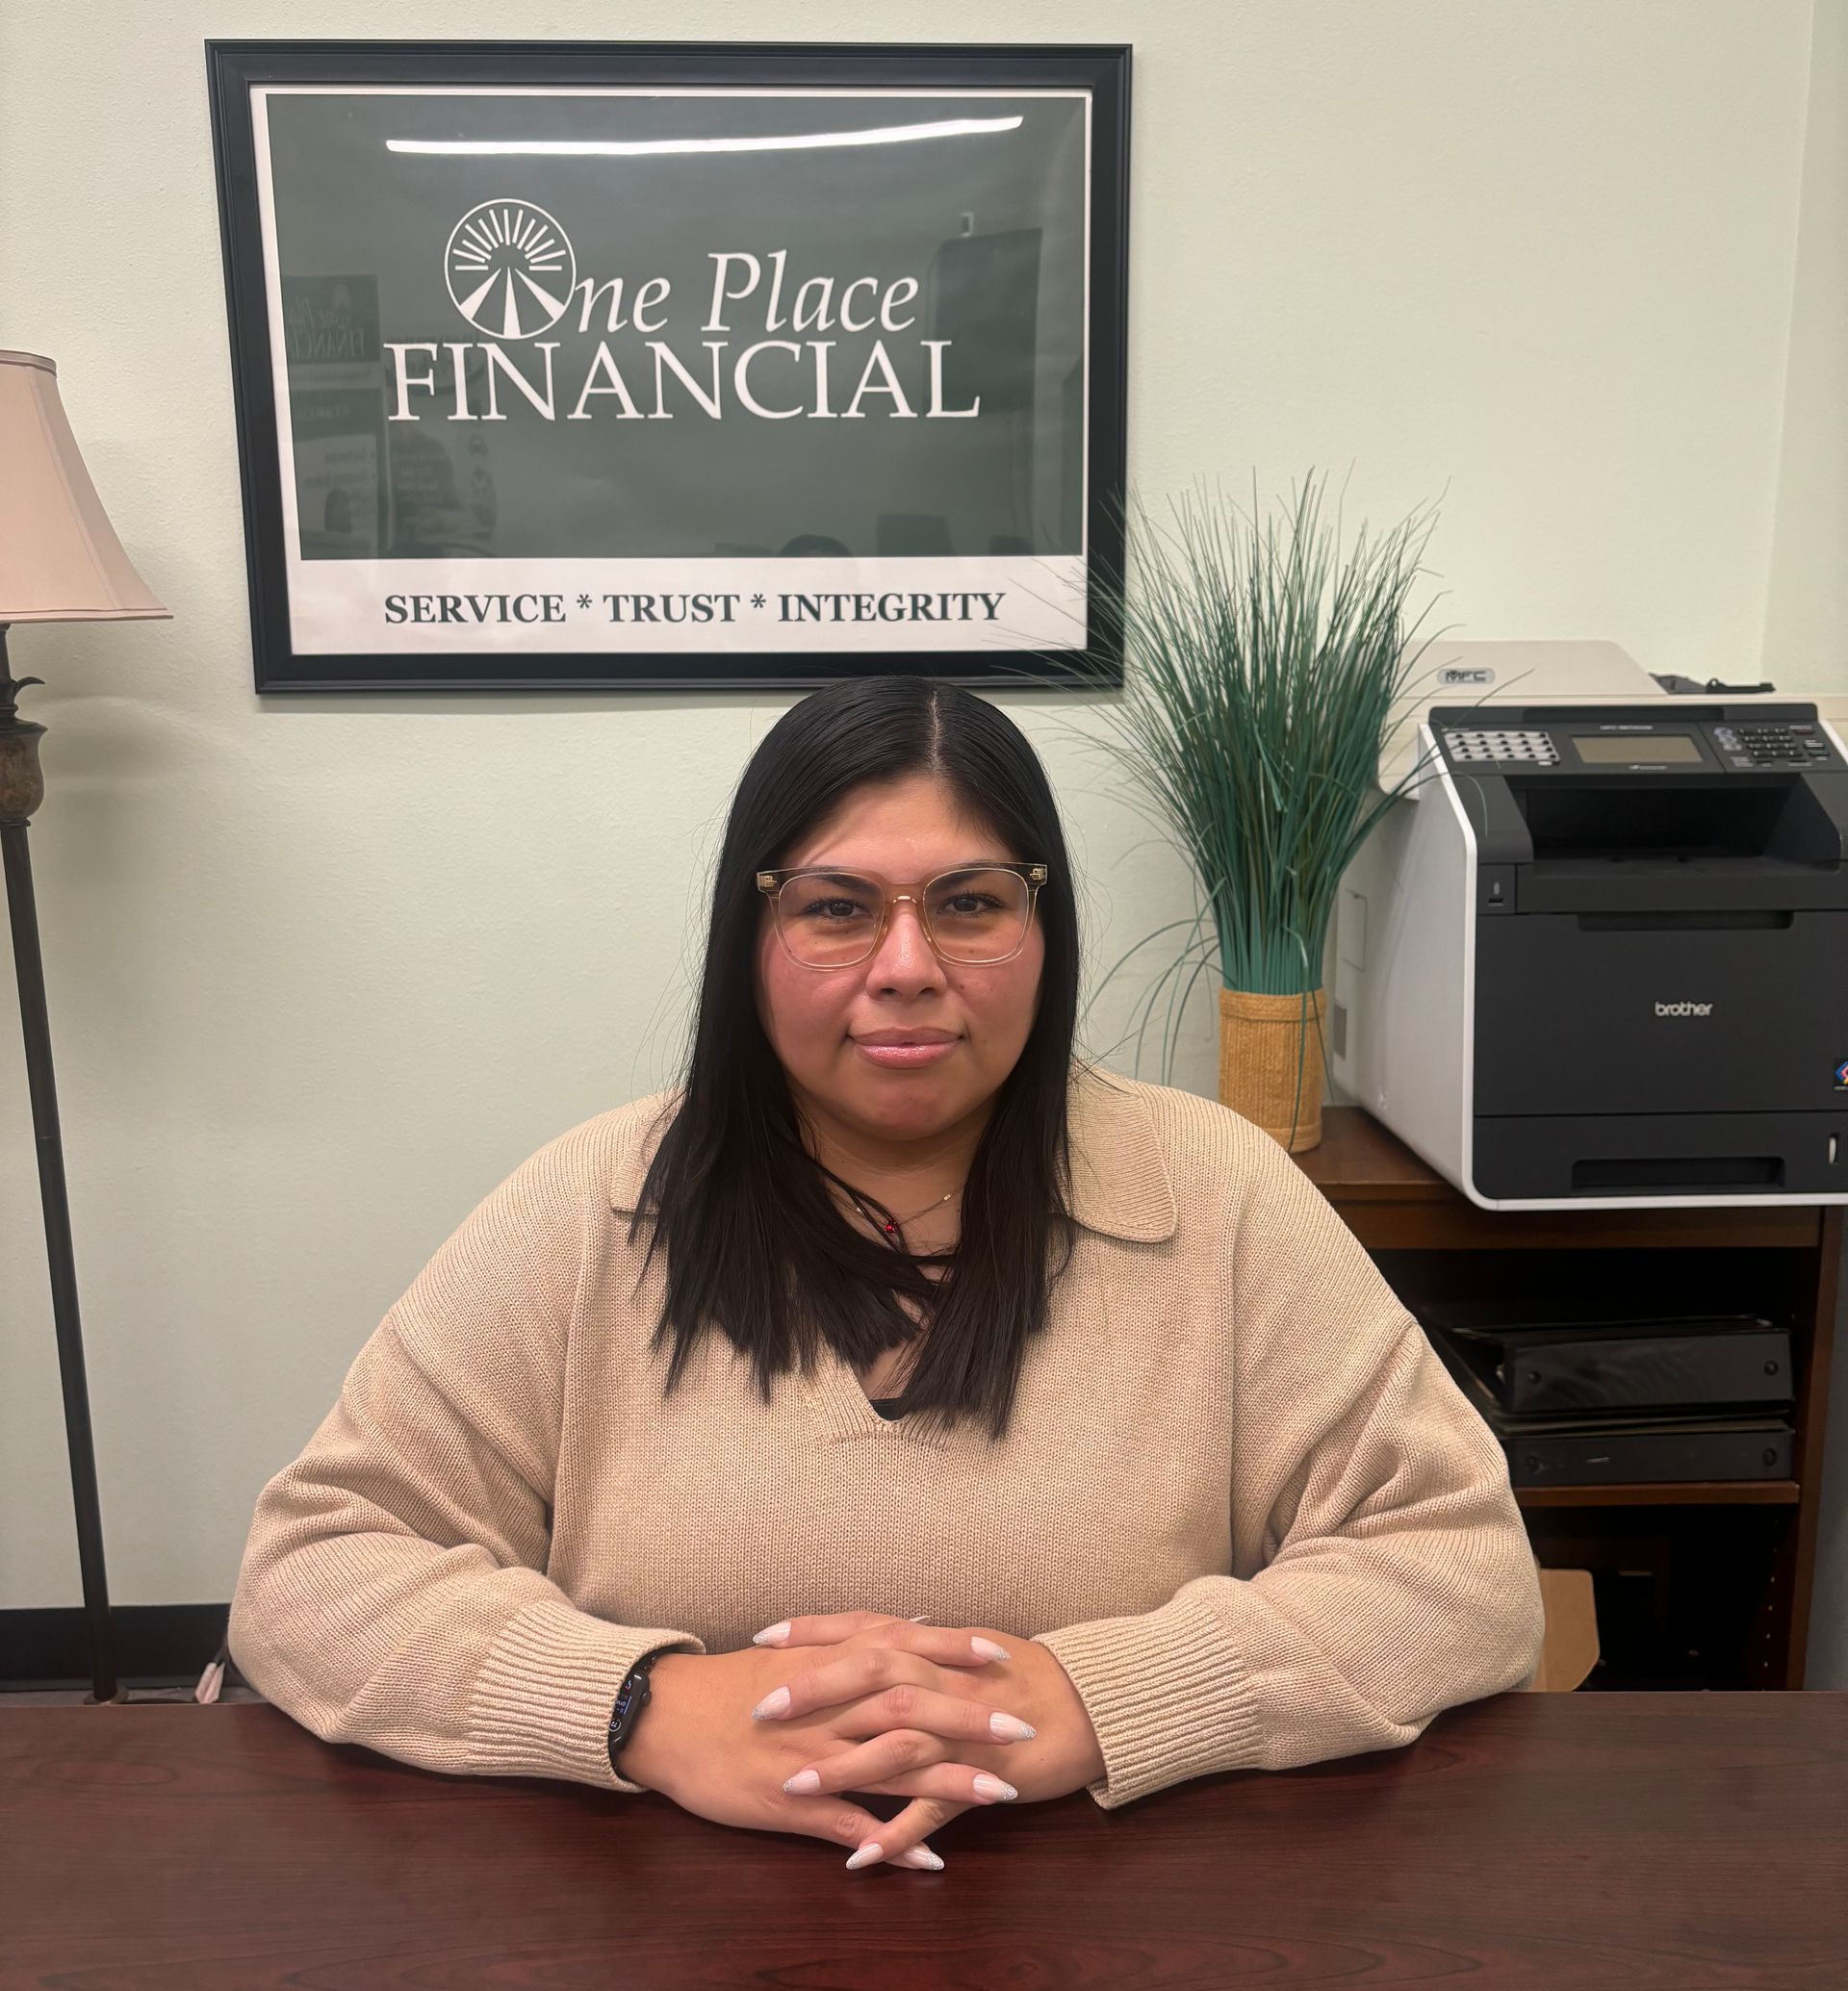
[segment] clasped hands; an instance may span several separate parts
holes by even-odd
[[[653,1780],[639,1768],[631,1774],[698,1814],[727,1822],[806,1833],[855,1847],[850,1868],[877,1862],[941,1866],[925,1843],[928,1833],[973,1805],[1065,1796],[1104,1774],[1098,1739],[1071,1678],[1048,1647],[990,1627],[945,1627],[862,1611],[794,1618],[758,1634],[752,1648],[715,1656],[666,1654],[656,1664],[654,1686],[684,1711],[677,1731],[714,1745],[677,1751]],[[885,1822],[851,1800],[851,1793],[903,1795],[914,1800]],[[742,1735],[735,1687],[747,1679],[757,1692]],[[1029,1731],[1012,1740],[990,1723],[993,1716],[1011,1717]]]
[[[865,1611],[804,1617],[769,1627],[753,1642],[781,1650],[833,1647],[753,1708],[753,1720],[787,1723],[820,1721],[843,1746],[805,1763],[782,1788],[794,1793],[873,1792],[913,1796],[917,1800],[876,1828],[847,1863],[851,1868],[894,1859],[924,1843],[927,1833],[974,1804],[1065,1796],[1103,1774],[1104,1764],[1092,1725],[1069,1675],[1047,1646],[985,1628],[944,1628]]]

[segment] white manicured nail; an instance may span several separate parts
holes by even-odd
[[[792,1628],[789,1621],[782,1621],[761,1630],[753,1636],[753,1644],[776,1646],[782,1645],[789,1636]]]
[[[998,1712],[991,1714],[989,1721],[990,1733],[998,1740],[1016,1741],[1034,1738],[1037,1732],[1032,1726],[1008,1714]]]
[[[883,1857],[883,1849],[878,1842],[869,1842],[857,1850],[845,1862],[845,1866],[850,1870],[860,1868]]]
[[[1000,1800],[1009,1800],[1016,1799],[1018,1795],[1017,1789],[988,1773],[983,1772],[974,1775],[973,1784],[976,1791],[987,1797]]]
[[[997,1661],[1005,1661],[1011,1658],[1010,1652],[1005,1648],[994,1642],[979,1636],[972,1636],[971,1641],[972,1650],[979,1656],[987,1660]]]
[[[782,1787],[788,1794],[810,1794],[819,1790],[821,1780],[817,1770],[807,1769],[784,1781]]]
[[[752,1719],[762,1720],[777,1717],[787,1711],[791,1703],[790,1690],[785,1686],[777,1689],[763,1698],[752,1711]]]
[[[910,1849],[898,1857],[893,1863],[934,1871],[941,1871],[944,1865],[943,1860],[927,1848],[920,1846]]]

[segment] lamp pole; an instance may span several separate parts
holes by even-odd
[[[40,948],[27,840],[29,819],[44,797],[38,744],[46,727],[17,716],[16,696],[24,687],[43,680],[11,678],[4,623],[0,623],[0,836],[41,1191],[56,1337],[59,1355],[94,1702],[126,1699],[118,1686],[106,1576],[99,1501]]]

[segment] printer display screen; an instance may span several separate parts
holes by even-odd
[[[1580,735],[1574,742],[1580,759],[1589,764],[1656,765],[1698,764],[1704,759],[1700,747],[1690,734],[1625,737]]]

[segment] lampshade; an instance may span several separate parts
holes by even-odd
[[[0,624],[158,618],[172,614],[155,597],[130,563],[97,497],[63,407],[53,361],[38,354],[0,349]]]

